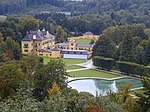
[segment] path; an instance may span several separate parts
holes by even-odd
[[[79,64],[76,64],[76,65],[88,68],[90,68],[93,69],[91,68],[95,69],[96,68],[93,64],[93,63],[92,59],[88,60],[87,62]]]
[[[83,67],[85,68],[71,70],[67,70],[67,72],[81,71],[84,70],[92,69],[96,69],[96,68],[93,64],[93,63],[92,59],[88,60],[87,62],[79,64],[71,64],[74,65]],[[70,66],[71,66],[71,65],[70,64]]]
[[[91,68],[82,68],[80,69],[68,70],[65,72],[71,72],[78,71],[87,70]]]

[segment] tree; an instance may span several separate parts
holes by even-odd
[[[22,56],[21,47],[18,42],[14,42],[14,46],[12,47],[14,47],[13,52],[15,61],[16,60],[20,60],[21,56]]]
[[[143,85],[144,89],[143,87],[144,93],[142,94],[138,94],[137,93],[138,97],[140,97],[139,101],[138,102],[139,106],[140,104],[139,108],[140,112],[150,112],[150,77],[143,77],[142,83],[143,81]]]
[[[132,38],[129,32],[127,32],[123,35],[125,35],[125,37],[122,43],[122,48],[120,53],[120,57],[119,60],[122,61],[131,61],[132,63],[133,59],[133,45]]]
[[[49,98],[55,96],[59,96],[63,93],[62,92],[60,88],[55,81],[54,83],[53,81],[52,88],[50,88],[46,91],[48,91],[48,96]]]
[[[40,67],[34,74],[34,87],[35,95],[37,95],[39,99],[43,100],[42,99],[47,95],[47,89],[52,87],[52,83],[55,81],[59,86],[62,89],[66,87],[66,83],[65,80],[67,75],[66,70],[64,67],[65,66],[63,62],[61,61],[63,60],[59,60],[51,59],[49,63],[46,65]]]
[[[10,64],[5,64],[1,66],[0,67],[0,86],[1,84],[0,89],[0,98],[4,99],[9,97],[10,95],[10,97],[14,95],[15,94],[20,83],[20,82],[24,80],[24,75],[18,67],[14,65]]]
[[[3,41],[3,37],[2,39],[3,36],[1,32],[0,33],[0,43],[4,42]]]
[[[92,38],[90,41],[90,44],[94,44],[95,42]]]
[[[21,112],[27,112],[40,111],[39,107],[41,104],[41,103],[37,101],[37,100],[33,98],[31,90],[29,88],[25,88],[20,86],[17,92],[14,97],[8,99],[4,101],[0,102],[0,105],[1,111],[6,112],[18,112],[16,111]],[[44,112],[44,110],[41,110],[41,112]]]
[[[103,37],[99,39],[95,44],[93,48],[93,56],[100,56],[108,58],[113,58],[114,57],[115,49],[116,51],[116,46],[113,42],[113,40],[112,42],[109,38]]]
[[[67,40],[67,34],[62,27],[58,25],[58,26],[55,27],[56,35],[56,42],[60,43],[68,41]]]
[[[145,65],[148,65],[150,62],[150,49],[149,51],[150,47],[150,41],[149,39],[147,46],[146,44],[145,52],[145,56],[144,54],[145,60]]]
[[[1,42],[0,45],[0,63],[3,62],[7,61],[6,60],[6,54],[7,46],[5,42]]]
[[[145,52],[143,47],[139,45],[136,47],[135,46],[134,53],[134,62],[140,64],[144,64],[144,60],[143,57],[144,59],[144,54]]]
[[[38,30],[39,26],[39,20],[36,19],[32,17],[23,17],[19,20],[19,24],[20,24],[22,28],[21,27],[22,32],[21,30],[23,36],[24,35],[25,35],[27,31],[31,31]]]

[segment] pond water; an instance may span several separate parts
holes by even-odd
[[[77,92],[84,92],[82,91],[88,92],[94,95],[95,97],[96,93],[97,93],[104,96],[105,95],[111,90],[111,91],[116,92],[118,89],[119,85],[125,84],[127,83],[131,83],[132,85],[133,86],[129,89],[133,89],[137,88],[142,87],[142,82],[139,80],[131,78],[122,78],[120,79],[111,80],[107,81],[109,80],[97,79],[86,79],[76,80],[68,83],[68,86],[71,87],[73,88],[71,89],[75,89],[79,91]]]

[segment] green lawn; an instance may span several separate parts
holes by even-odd
[[[66,66],[65,68],[68,70],[80,69],[84,67],[82,67],[74,65],[71,66]]]
[[[81,38],[77,40],[78,43],[83,44],[89,44],[91,41],[91,39],[87,38]]]
[[[86,70],[71,72],[69,72],[69,75],[75,77],[95,77],[108,78],[114,78],[119,77],[113,74],[108,73],[95,70],[89,69],[91,70]]]
[[[63,60],[66,65],[74,64],[78,64],[86,62],[86,60],[82,60],[72,59],[60,59]],[[47,64],[50,60],[50,58],[46,57],[44,57],[44,64]]]

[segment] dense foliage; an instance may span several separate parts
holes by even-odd
[[[114,59],[110,58],[106,58],[98,56],[94,56],[96,57],[93,57],[93,65],[98,66],[96,67],[101,67],[103,69],[108,69],[109,72],[111,68],[112,70],[112,66],[113,67],[115,62]]]
[[[147,77],[150,73],[150,68],[143,65],[141,65],[134,63],[121,61],[117,61],[116,64],[119,70],[120,71],[129,75],[129,74],[132,75],[136,74],[137,75],[142,76],[146,76],[147,74]]]

